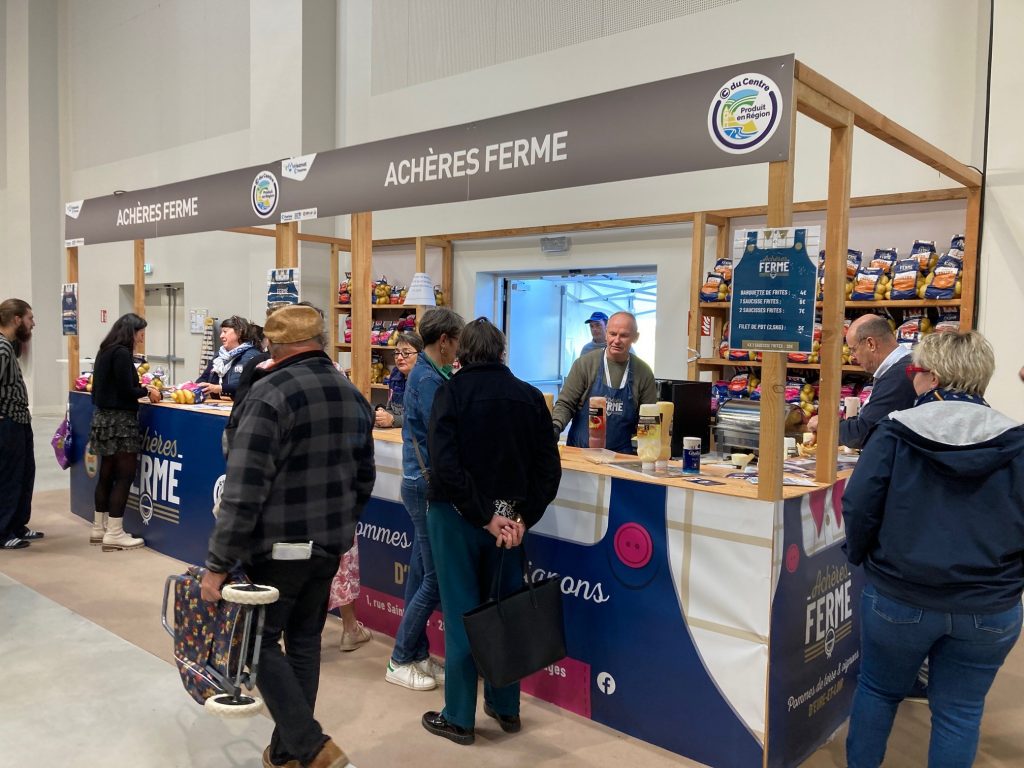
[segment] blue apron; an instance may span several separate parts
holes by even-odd
[[[589,397],[602,396],[606,398],[606,449],[620,453],[635,454],[631,441],[638,422],[638,414],[633,395],[633,357],[630,356],[626,371],[619,387],[615,389],[611,382],[607,364],[607,357],[603,356],[604,372],[599,372],[581,408],[573,418],[566,444],[575,447],[589,447]]]

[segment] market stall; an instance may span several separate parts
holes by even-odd
[[[534,571],[562,575],[569,656],[523,684],[527,691],[624,732],[714,766],[795,765],[821,744],[846,719],[857,674],[859,573],[848,568],[839,546],[844,536],[836,442],[843,304],[843,274],[826,266],[823,305],[820,449],[816,465],[787,465],[783,452],[785,354],[775,351],[763,355],[757,483],[744,476],[650,477],[628,467],[593,464],[571,448],[563,453],[564,476],[555,502],[536,528],[530,552]],[[854,126],[864,130],[940,171],[967,189],[967,247],[975,264],[981,176],[881,115],[787,55],[675,78],[464,125],[289,160],[133,193],[130,216],[112,196],[68,204],[66,227],[70,280],[80,246],[276,221],[279,254],[293,253],[300,219],[352,214],[353,281],[364,283],[371,247],[371,211],[507,195],[741,164],[770,163],[766,227],[792,224],[795,126],[797,111],[829,127],[831,135],[825,226],[828,252],[846,252]],[[224,464],[219,454],[224,412],[169,405],[143,406],[140,415],[146,437],[132,515],[126,516],[126,530],[143,534],[152,547],[189,561],[201,561]],[[376,433],[378,482],[359,529],[365,599],[361,614],[369,625],[392,633],[397,624],[412,527],[399,499],[400,445],[395,433]],[[91,519],[91,476],[96,467],[87,445],[75,444],[71,509]],[[703,264],[704,228],[726,226],[728,219],[713,212],[679,214],[694,225],[694,258]],[[71,395],[72,428],[85,435],[92,406],[83,394]],[[352,349],[353,381],[368,392],[368,357]],[[353,295],[353,337],[369,331],[370,306],[359,306]],[[190,218],[161,219],[170,202],[195,199]]]

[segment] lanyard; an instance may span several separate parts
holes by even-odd
[[[615,388],[612,384],[610,376],[610,371],[608,363],[607,352],[603,359],[604,369],[606,384],[610,389],[620,390],[625,385],[629,372],[629,360],[626,361],[626,367],[619,385]]]

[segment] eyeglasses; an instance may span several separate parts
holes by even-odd
[[[418,351],[413,350],[407,351],[400,350],[396,350],[395,354],[396,358],[407,358],[413,356],[418,355]]]
[[[930,373],[932,370],[916,365],[910,365],[906,367],[905,372],[908,379],[912,381],[917,373]]]

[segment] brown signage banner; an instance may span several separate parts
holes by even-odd
[[[795,56],[788,55],[749,62],[608,92],[480,121],[298,157],[147,189],[68,203],[65,212],[66,246],[149,238],[238,227],[505,196],[715,168],[788,160]]]

